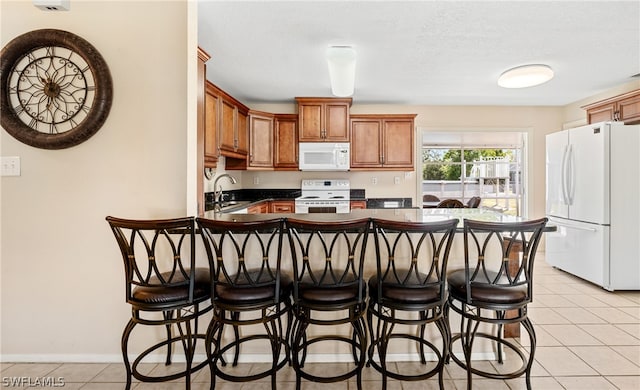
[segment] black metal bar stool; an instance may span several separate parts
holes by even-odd
[[[500,223],[464,220],[465,268],[453,271],[447,277],[449,292],[449,306],[461,316],[460,333],[452,335],[451,345],[460,342],[464,355],[463,360],[451,352],[450,357],[467,371],[467,389],[472,389],[472,374],[495,379],[510,379],[525,375],[527,389],[531,389],[531,370],[536,348],[536,337],[533,325],[527,314],[527,305],[532,301],[533,291],[533,268],[536,253],[547,218],[534,220],[515,223]],[[522,361],[522,365],[512,372],[498,373],[483,371],[472,366],[472,357],[474,342],[478,338],[495,341],[498,363],[503,363],[502,349],[507,348]],[[501,328],[508,324],[522,324],[530,339],[530,349],[527,357],[518,345],[503,337]],[[510,259],[515,251],[519,252],[519,265],[510,271]],[[491,325],[479,330],[480,323]]]
[[[366,308],[366,287],[363,277],[364,258],[370,224],[369,218],[341,222],[331,221],[307,221],[287,219],[286,228],[290,245],[294,274],[294,323],[291,341],[291,355],[292,365],[296,373],[296,388],[300,389],[302,379],[324,383],[338,382],[356,376],[358,389],[362,388],[362,370],[365,364],[367,339],[364,315]],[[329,373],[325,376],[319,376],[306,371],[304,366],[309,347],[328,341],[343,343],[350,347],[355,367],[344,373]],[[335,326],[349,325],[351,336],[336,334],[329,332],[311,335],[309,328]]]
[[[382,376],[382,389],[386,389],[388,377],[399,380],[410,381],[424,380],[438,374],[440,389],[444,389],[443,374],[449,344],[450,334],[444,314],[444,308],[447,301],[446,282],[447,262],[458,219],[454,219],[434,222],[411,222],[389,221],[374,219],[373,224],[377,262],[377,274],[369,279],[368,323],[371,341],[368,352],[369,362]],[[387,353],[389,345],[394,339],[410,340],[417,343],[422,364],[426,366],[425,347],[429,348],[437,358],[436,364],[425,368],[423,373],[409,375],[393,371],[387,364]],[[429,323],[434,323],[441,335],[441,349],[425,338],[425,327]],[[412,327],[417,327],[415,332],[411,331]]]
[[[206,360],[194,366],[193,360],[196,349],[197,339],[205,339],[205,334],[198,333],[198,317],[212,309],[210,302],[210,284],[209,269],[196,267],[194,218],[184,218],[161,220],[130,220],[111,217],[106,218],[117,241],[124,261],[126,288],[126,301],[132,306],[132,316],[125,328],[122,337],[122,351],[127,377],[126,390],[131,388],[132,376],[143,382],[162,382],[184,377],[186,381],[186,389],[190,388],[192,373],[209,364]],[[166,347],[166,365],[171,364],[172,344],[177,344],[182,346],[186,363],[184,370],[173,374],[162,376],[149,376],[138,372],[138,365],[152,353]],[[168,337],[139,353],[133,363],[129,361],[128,346],[131,333],[137,325],[164,326]],[[178,335],[173,335],[173,328],[177,329]]]
[[[244,382],[261,379],[270,376],[272,389],[276,389],[276,373],[289,362],[289,346],[288,341],[291,318],[291,300],[292,278],[281,270],[283,230],[283,220],[279,219],[245,222],[233,222],[198,218],[197,222],[204,241],[212,273],[212,287],[213,317],[207,333],[207,354],[211,362],[211,389],[215,389],[216,377],[233,382]],[[236,375],[223,368],[227,365],[222,356],[233,349],[233,366],[237,366],[241,344],[266,342],[272,352],[271,363],[267,369],[251,375]],[[263,325],[265,333],[241,334],[241,330],[256,324]],[[224,340],[225,326],[231,326],[233,333],[231,340]],[[282,318],[287,315],[286,330],[283,326]]]

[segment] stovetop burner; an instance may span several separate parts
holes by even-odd
[[[330,201],[341,201],[348,202],[350,197],[350,184],[348,179],[335,179],[331,180],[317,179],[312,179],[310,180],[303,180],[301,188],[301,196],[296,200],[301,201],[306,201],[308,200],[317,202]]]

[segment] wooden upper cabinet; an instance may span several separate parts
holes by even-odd
[[[411,115],[407,117],[400,117],[383,119],[383,166],[390,168],[409,168],[413,169],[414,165],[414,121],[415,115]]]
[[[197,93],[197,139],[196,143],[197,157],[196,189],[197,195],[197,212],[198,216],[203,215],[205,210],[204,189],[205,150],[206,132],[207,120],[206,91],[206,63],[210,58],[208,53],[198,47],[197,53],[198,57],[197,68],[197,84],[198,88]],[[215,162],[210,162],[211,166],[215,167]]]
[[[276,170],[298,170],[298,116],[294,114],[276,114],[274,124],[274,156],[273,165]]]
[[[298,97],[296,100],[298,104],[299,134],[299,142],[349,142],[349,112],[352,101],[352,98],[304,98]]]
[[[603,121],[620,121],[629,124],[636,124],[640,123],[640,90],[635,90],[581,107],[587,111],[587,119],[588,123],[595,123]]]
[[[249,112],[249,142],[250,148],[248,162],[248,168],[273,168],[273,152],[274,136],[273,132],[274,118],[273,114],[253,110]]]
[[[382,124],[381,120],[374,118],[367,118],[351,116],[351,160],[350,164],[351,168],[366,167],[381,167],[382,137]]]
[[[248,152],[248,108],[223,91],[218,89],[219,93],[218,113],[219,123],[219,146],[220,154],[232,158],[245,160]]]
[[[236,107],[231,100],[230,100],[222,96],[220,105],[221,117],[220,140],[220,150],[222,151],[235,152],[236,148],[236,129],[238,125]]]
[[[215,168],[218,160],[218,144],[217,140],[218,132],[218,115],[219,99],[213,86],[208,82],[206,86],[205,103],[205,113],[204,152],[204,166],[208,168]]]
[[[247,155],[249,150],[248,143],[248,132],[249,130],[248,125],[248,121],[249,109],[245,107],[238,107],[238,123],[236,131],[236,152],[242,155]]]
[[[624,122],[627,124],[635,124],[640,123],[640,90],[637,90],[631,95],[618,101],[619,120]]]
[[[350,121],[351,133],[351,170],[363,169],[414,170],[414,126],[415,114],[395,114],[393,115],[351,115]]]

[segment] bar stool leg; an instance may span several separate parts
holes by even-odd
[[[167,346],[167,355],[165,363],[167,366],[171,364],[172,343],[168,343]],[[171,324],[169,323],[165,325],[166,329],[167,336],[167,340],[171,340],[172,338]],[[166,311],[162,313],[165,320],[165,321],[169,321],[172,319],[172,315],[173,311]]]
[[[124,330],[121,341],[121,345],[123,357],[126,373],[126,383],[125,390],[130,390],[132,383],[132,370],[130,362],[128,356],[128,340],[131,333],[136,324],[136,322],[130,319],[127,324]]]

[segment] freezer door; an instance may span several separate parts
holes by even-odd
[[[609,211],[609,144],[610,124],[600,123],[569,130],[568,166],[567,167],[568,177],[569,219],[598,224],[610,224]]]
[[[609,278],[609,227],[559,219],[550,217],[548,224],[558,227],[556,231],[545,233],[545,258],[547,263],[553,266],[608,289],[611,289]]]
[[[546,215],[568,218],[568,208],[567,189],[565,179],[566,154],[568,147],[568,131],[566,130],[546,135]]]

